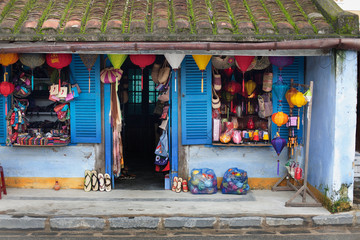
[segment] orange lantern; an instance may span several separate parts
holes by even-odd
[[[278,113],[274,113],[271,118],[272,118],[272,121],[279,127],[280,127],[288,122],[288,115],[283,112],[276,112]]]
[[[7,53],[3,54],[0,54],[0,64],[4,66],[5,67],[4,78],[5,83],[6,81],[6,75],[7,77],[6,67],[17,62],[19,58],[17,53]]]
[[[290,107],[290,108],[294,108],[294,104],[291,101],[291,97],[298,92],[298,90],[294,88],[291,88],[286,92],[285,97]]]

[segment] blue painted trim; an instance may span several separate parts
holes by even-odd
[[[110,109],[110,103],[111,85],[109,84],[104,84],[104,123],[105,139],[104,143],[105,153],[105,173],[109,173],[113,178],[112,167],[112,140],[111,135],[112,135],[109,115]]]
[[[178,122],[178,94],[175,90],[175,74],[173,70],[171,77],[171,81],[170,88],[171,86],[170,105],[170,117],[169,122],[170,128],[169,126],[170,132],[169,130],[170,137],[169,135],[170,143],[170,160],[171,170],[169,176],[171,181],[175,176],[178,176]],[[178,78],[177,81],[179,80]]]

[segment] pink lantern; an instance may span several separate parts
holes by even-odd
[[[156,56],[154,55],[143,55],[137,54],[139,55],[130,55],[130,60],[131,60],[133,64],[137,65],[141,68],[142,72],[141,83],[141,88],[143,91],[143,70],[145,67],[150,65],[153,64],[156,58]]]
[[[251,63],[254,59],[254,56],[235,56],[235,59],[240,69],[243,74],[242,91],[244,94],[245,90],[245,84],[244,75]]]

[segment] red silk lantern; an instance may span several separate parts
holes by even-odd
[[[59,75],[59,89],[60,91],[61,84],[61,80],[60,75],[61,69],[67,66],[71,63],[72,59],[72,55],[70,54],[47,54],[46,57],[46,61],[49,66],[54,68],[58,69]]]
[[[7,96],[13,93],[15,87],[13,83],[7,82],[5,81],[0,83],[0,93],[5,96],[5,114],[7,114]]]
[[[154,55],[142,55],[138,54],[140,55],[130,55],[130,59],[133,64],[137,65],[141,68],[142,72],[141,83],[141,88],[143,91],[143,69],[147,66],[153,64],[156,58],[156,56]]]
[[[244,75],[254,58],[254,56],[235,56],[235,61],[236,59],[237,64],[242,72],[243,74],[242,92],[244,93],[245,91],[245,84]]]
[[[274,113],[271,118],[272,118],[272,121],[279,127],[280,127],[288,122],[288,115],[283,112],[276,112],[278,113]]]
[[[225,69],[223,70],[226,76],[229,78],[232,76],[234,70],[230,67],[230,68]]]

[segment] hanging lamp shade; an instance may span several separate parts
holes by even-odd
[[[271,118],[274,123],[279,127],[280,127],[288,122],[288,115],[283,112],[279,112],[272,114],[272,117]]]
[[[17,53],[7,53],[3,54],[0,54],[0,64],[4,66],[5,67],[6,67],[15,63],[18,61],[19,57]]]
[[[167,53],[164,55],[166,59],[174,71],[175,88],[174,89],[176,93],[177,83],[177,71],[180,67],[182,62],[185,57],[185,54],[173,54]]]
[[[230,67],[231,68],[224,69],[223,71],[228,78],[230,78],[232,75],[234,71],[234,69]]]
[[[241,71],[243,73],[242,90],[242,95],[245,95],[245,73],[250,65],[254,59],[256,57],[252,56],[235,56],[236,63],[238,67]]]
[[[280,70],[282,70],[282,68],[290,65],[293,64],[294,60],[294,57],[290,56],[271,56],[270,55],[269,60],[271,64],[276,66],[279,67]]]
[[[100,73],[100,79],[104,84],[113,83],[117,83],[117,81],[121,79],[123,72],[121,69],[116,69],[112,67],[111,68],[107,68],[103,69]]]
[[[282,100],[283,100],[288,89],[288,85],[281,80],[283,79],[279,79],[277,82],[272,85],[272,88],[274,93],[278,99],[281,105]]]
[[[11,94],[12,94],[15,88],[14,84],[9,82],[1,82],[0,85],[0,93],[6,97]]]
[[[203,76],[203,72],[206,68],[212,56],[213,55],[192,55],[199,69],[202,73],[201,88],[201,92],[203,92],[203,81],[204,83]]]
[[[250,80],[245,83],[245,88],[248,96],[250,96],[252,94],[256,87],[256,83],[252,80]]]
[[[290,107],[290,108],[294,108],[294,104],[291,101],[291,97],[298,92],[298,90],[294,88],[291,88],[286,92],[285,97]]]
[[[153,64],[156,58],[156,56],[154,55],[143,55],[137,54],[139,55],[130,55],[130,59],[132,63],[140,67],[142,71],[141,82],[141,88],[143,91],[143,69],[147,66]]]
[[[58,69],[59,77],[59,90],[60,92],[61,83],[61,79],[60,75],[61,73],[61,69],[67,66],[71,63],[72,59],[72,55],[70,54],[57,54],[51,53],[53,54],[47,54],[46,57],[46,61],[49,66],[54,68]]]
[[[19,58],[22,64],[29,67],[31,69],[32,75],[31,81],[32,89],[33,91],[34,87],[34,77],[33,72],[34,68],[38,67],[44,64],[45,62],[45,56],[44,54],[24,53],[22,54],[20,54]]]
[[[307,104],[307,102],[304,96],[304,94],[298,91],[296,94],[292,95],[291,99],[290,99],[292,104],[298,107],[299,108],[300,108],[305,105]]]
[[[88,74],[89,79],[88,84],[89,84],[88,88],[88,92],[90,93],[91,83],[91,78],[90,76],[92,67],[93,67],[96,62],[97,58],[98,58],[98,54],[79,54],[80,57],[83,63],[87,69],[88,71],[89,76]]]
[[[111,63],[115,69],[120,69],[123,64],[125,61],[128,55],[124,54],[107,54],[107,56],[109,59]]]
[[[281,138],[278,134],[276,138],[275,136],[275,138],[271,140],[271,143],[277,154],[279,156],[283,149],[287,144],[286,140],[282,138]]]

